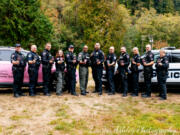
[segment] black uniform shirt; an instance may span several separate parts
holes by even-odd
[[[29,61],[27,62],[35,60],[36,62],[34,64],[30,64],[28,63],[30,69],[31,68],[36,68],[34,67],[39,68],[40,64],[40,58],[38,54],[34,52],[30,51],[27,55],[27,61]]]
[[[130,60],[129,55],[126,53],[121,53],[121,54],[118,61],[118,70],[120,71],[127,70],[128,66],[129,66]],[[124,64],[122,67],[121,63],[125,63]]]
[[[24,55],[20,52],[14,51],[16,52],[12,53],[11,58],[11,64],[13,60],[14,61],[19,61],[19,64],[17,65],[13,65],[13,67],[19,67],[24,68],[26,65],[26,59]]]
[[[145,57],[143,58],[143,62],[149,63],[153,61],[154,61],[154,54],[150,51],[149,51],[145,53]],[[153,65],[149,66],[148,67],[152,67]],[[148,66],[144,66],[146,67]]]
[[[115,64],[109,67],[108,64],[112,64],[113,62],[116,63],[116,59],[117,59],[115,54],[113,53],[109,53],[106,58],[105,64],[107,69],[114,69],[114,66]]]
[[[137,72],[138,70],[137,62],[138,63],[140,63],[140,58],[139,54],[135,54],[135,56],[134,54],[131,62],[131,70],[134,72]],[[134,61],[136,64],[133,64],[132,62]]]
[[[64,57],[58,56],[60,57],[56,57],[55,61],[56,65],[56,71],[64,71],[65,67]],[[57,62],[61,61],[63,63],[60,64]]]
[[[51,66],[53,65],[49,63],[51,62],[48,61],[53,60],[53,57],[49,51],[45,49],[42,53],[41,55],[42,61],[43,66]]]
[[[65,59],[67,66],[68,70],[70,68],[76,68],[77,64],[78,64],[77,59],[77,58],[76,54],[69,51],[66,55]],[[73,60],[76,60],[76,63],[73,63]]]
[[[161,72],[168,71],[169,66],[169,62],[168,57],[164,56],[165,57],[158,57],[157,59],[156,66],[155,64],[156,70],[157,72]],[[158,64],[161,63],[162,63],[162,66]]]
[[[103,67],[104,58],[104,54],[102,50],[94,50],[91,54],[91,58],[92,66],[97,67]],[[98,65],[97,63],[99,60],[100,64]]]

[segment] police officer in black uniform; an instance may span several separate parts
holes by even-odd
[[[95,91],[94,89],[93,93],[99,93],[99,95],[102,95],[102,79],[101,81],[102,77],[103,67],[104,58],[104,54],[102,50],[100,50],[100,43],[96,43],[95,45],[95,49],[91,54],[91,58],[90,56],[92,69],[93,78],[95,82]]]
[[[129,72],[128,68],[130,61],[130,59],[128,53],[127,54],[126,49],[125,47],[121,47],[121,54],[118,61],[118,67],[117,71],[119,75],[121,81],[122,87],[120,88],[123,88],[123,97],[126,97],[128,92],[128,70]]]
[[[13,85],[14,98],[15,97],[25,96],[22,92],[21,88],[23,84],[24,74],[24,70],[26,66],[26,60],[25,56],[21,53],[21,46],[20,44],[16,44],[15,47],[15,51],[16,52],[12,53],[11,58],[11,63],[13,64],[12,69],[14,82]]]
[[[69,85],[68,83],[69,89],[69,93],[70,91],[71,95],[78,96],[76,92],[76,68],[78,63],[76,54],[74,52],[74,46],[72,45],[70,45],[68,49],[68,53],[66,55],[65,59],[67,66],[68,81]]]
[[[35,96],[36,92],[37,91],[35,91],[38,79],[38,74],[40,63],[40,58],[38,54],[36,53],[37,51],[37,47],[36,45],[32,45],[31,47],[31,51],[29,52],[27,56],[28,66],[29,82],[29,95],[31,96]]]
[[[116,55],[114,53],[114,48],[113,46],[109,48],[109,54],[107,55],[105,63],[106,67],[106,71],[108,83],[108,95],[113,95],[115,94],[115,90],[114,77],[114,73],[116,61]]]
[[[133,50],[133,56],[131,60],[131,67],[130,67],[132,74],[133,90],[131,95],[134,96],[138,96],[139,88],[139,84],[138,79],[139,81],[139,75],[138,66],[140,66],[140,59],[139,52],[137,47],[134,47]]]
[[[47,43],[44,50],[41,55],[42,60],[42,64],[43,80],[43,87],[44,95],[46,96],[50,96],[50,89],[51,73],[51,69],[54,62],[54,58],[51,54],[50,52],[51,48],[51,43]]]
[[[146,52],[145,56],[142,60],[142,63],[144,67],[144,78],[146,90],[146,91],[143,95],[142,93],[142,97],[147,98],[151,97],[151,79],[153,76],[153,69],[152,67],[154,63],[154,55],[151,51],[151,45],[147,44],[149,45],[146,45]]]
[[[157,77],[160,93],[160,100],[166,100],[167,98],[167,93],[166,82],[168,75],[169,61],[167,56],[166,55],[164,50],[160,50],[160,57],[157,58],[157,61],[155,66],[156,68]]]

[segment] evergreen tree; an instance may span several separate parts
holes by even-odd
[[[173,13],[174,11],[174,4],[173,0],[154,0],[155,2],[154,1],[155,5],[154,5],[156,10],[157,10],[158,13]]]
[[[52,25],[47,17],[45,16],[40,8],[40,1],[38,0],[1,0],[0,7],[0,20],[1,18],[0,25],[0,40],[3,44],[4,45],[10,46],[18,42],[21,43],[24,48],[28,48],[30,43],[34,43],[38,45],[42,45],[46,42],[51,40],[53,29]]]

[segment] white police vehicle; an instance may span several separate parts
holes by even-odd
[[[165,50],[167,57],[168,55],[169,61],[169,70],[168,70],[169,72],[167,81],[167,85],[180,85],[180,49],[176,49],[175,47],[167,47],[163,49]],[[139,83],[142,84],[144,83],[144,75],[143,66],[141,65],[137,68],[139,68]],[[156,84],[157,82],[157,78],[155,64],[153,66],[153,74],[152,83]],[[152,50],[152,52],[154,55],[155,63],[157,58],[159,55],[159,51],[161,50]],[[107,84],[106,73],[105,69],[104,71],[103,69],[103,76],[102,80],[104,85]],[[116,63],[115,70],[116,71],[118,66]],[[140,58],[143,58],[144,54],[143,56]]]
[[[168,70],[169,72],[167,80],[167,85],[180,85],[180,49],[176,49],[175,47],[167,47],[163,49],[165,50],[167,57],[168,55],[169,61],[169,70]],[[142,64],[139,68],[140,73],[139,74],[139,83],[143,83],[144,81],[144,76],[143,67]],[[156,73],[155,64],[153,66],[153,74],[152,83],[157,83],[157,77]],[[153,55],[154,53],[154,59],[156,63],[157,57],[159,57],[159,51],[161,50],[152,50]]]

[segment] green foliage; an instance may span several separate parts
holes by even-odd
[[[77,52],[81,51],[83,45],[86,44],[89,46],[89,50],[92,51],[96,42],[100,42],[102,47],[103,51],[107,52],[109,47],[113,45],[114,46],[119,50],[120,46],[124,45],[123,44],[123,40],[125,33],[130,25],[131,23],[131,19],[129,15],[129,11],[122,5],[120,5],[117,3],[113,3],[112,1],[108,1],[104,2],[104,0],[100,0],[96,1],[92,0],[83,1],[79,0],[73,0],[68,3],[67,1],[66,5],[60,9],[63,9],[60,11],[58,11],[60,16],[59,21],[56,28],[60,28],[58,35],[60,39],[59,42],[58,40],[59,44],[58,46],[62,48],[62,44],[66,46],[66,47],[70,44],[74,44]]]
[[[101,45],[104,52],[107,53],[110,46],[115,46],[117,54],[119,51],[121,46],[126,46],[129,52],[135,45],[141,49],[144,49],[144,45],[149,42],[148,36],[152,35],[154,39],[154,44],[156,48],[158,43],[166,43],[166,45],[180,47],[180,15],[174,11],[179,11],[180,7],[180,0],[107,0],[58,0],[42,0],[40,4],[40,0],[1,0],[0,7],[0,45],[13,46],[16,42],[20,42],[26,50],[32,42],[38,45],[38,49],[42,50],[44,48],[44,44],[49,41],[52,42],[52,49],[54,53],[59,49],[67,50],[67,46],[74,43],[76,52],[80,52],[84,44],[89,45],[89,51],[92,51],[96,42],[100,42]],[[141,38],[142,35],[146,37],[144,42]]]
[[[0,7],[0,19],[1,17],[0,26],[0,40],[3,45],[11,46],[18,42],[22,44],[24,48],[28,48],[30,43],[34,43],[41,47],[42,45],[51,40],[53,29],[52,25],[49,20],[43,13],[40,8],[40,1],[38,0],[1,0]]]
[[[136,23],[135,25],[137,29],[141,34],[142,35],[147,35],[145,36],[152,35],[156,43],[156,41],[167,42],[169,45],[178,47],[179,49],[180,45],[180,30],[179,32],[180,26],[180,16],[178,15],[174,15],[174,16],[171,14],[161,15],[157,14],[155,10],[153,9],[149,10],[144,10],[143,12],[137,13],[137,18]],[[148,37],[147,40],[145,41],[148,41]]]
[[[174,13],[174,11],[180,11],[179,9],[180,7],[180,1],[178,0],[119,0],[120,3],[126,5],[127,8],[130,9],[132,14],[134,15],[136,10],[141,10],[143,8],[148,8],[146,9],[154,8],[156,9],[158,13]]]

